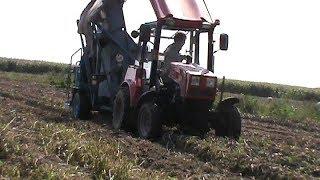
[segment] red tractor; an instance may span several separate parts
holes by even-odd
[[[196,0],[180,1],[174,4],[168,0],[150,0],[157,16],[157,21],[143,24],[138,30],[132,32],[131,36],[127,35],[124,27],[122,31],[127,39],[124,47],[121,42],[116,40],[116,36],[111,36],[110,31],[104,28],[101,24],[94,22],[95,31],[94,42],[98,44],[94,49],[100,53],[95,54],[93,58],[84,55],[78,67],[75,83],[79,85],[73,89],[71,104],[75,117],[82,118],[92,110],[100,110],[107,106],[113,115],[112,124],[115,129],[129,129],[137,132],[141,138],[154,139],[161,135],[163,125],[179,124],[185,129],[190,130],[201,136],[207,133],[210,129],[214,129],[217,136],[227,137],[238,139],[241,134],[241,117],[235,105],[240,101],[236,98],[230,98],[222,100],[223,88],[221,94],[220,102],[213,108],[218,89],[218,81],[214,73],[214,32],[216,27],[220,25],[219,19],[212,22],[206,19],[200,6]],[[163,46],[169,45],[164,41],[170,41],[178,31],[188,35],[188,55],[184,61],[172,62],[168,71],[164,73],[162,67],[164,57]],[[105,61],[122,62],[121,67],[116,73],[103,71],[100,64]],[[102,82],[106,82],[105,86],[110,87],[116,87],[113,95],[106,98],[99,93],[103,87]],[[110,55],[111,58],[102,58],[102,48],[111,45],[119,50],[112,56],[108,52],[105,56]],[[220,50],[228,50],[228,35],[220,34]],[[136,38],[139,37],[139,41],[135,44],[135,48],[130,49],[132,42],[131,37]],[[207,68],[200,67],[200,58],[202,63],[205,57],[207,61]],[[118,83],[114,86],[110,80],[112,75],[117,78]],[[182,12],[171,12],[178,7]],[[87,68],[93,65],[97,71]],[[111,12],[110,7],[106,5],[105,8]],[[108,0],[115,3],[121,1],[115,0]],[[205,48],[200,46],[207,43]],[[206,57],[200,56],[207,53]],[[207,52],[201,52],[206,48]]]

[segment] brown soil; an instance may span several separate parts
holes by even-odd
[[[279,123],[276,121],[251,118],[243,120],[243,136],[239,143],[214,137],[213,133],[209,134],[207,138],[201,139],[183,134],[175,130],[166,130],[162,138],[154,142],[142,140],[130,133],[113,131],[110,125],[110,114],[94,113],[92,121],[85,121],[73,120],[70,116],[68,110],[64,109],[65,93],[61,90],[51,87],[29,82],[13,81],[6,79],[0,79],[0,119],[8,124],[6,138],[19,136],[22,144],[24,144],[26,150],[32,151],[36,165],[41,166],[51,165],[55,169],[62,169],[76,172],[74,178],[80,177],[85,178],[94,176],[94,172],[85,167],[78,168],[68,163],[56,154],[51,154],[42,150],[38,142],[40,136],[34,131],[28,130],[28,127],[40,122],[57,125],[62,124],[81,133],[94,141],[104,138],[108,141],[118,142],[124,156],[130,159],[137,159],[139,167],[151,172],[155,171],[181,179],[193,178],[198,179],[233,178],[237,179],[241,177],[249,178],[282,177],[299,177],[312,178],[319,177],[320,171],[320,125],[316,124],[309,128]],[[13,165],[24,162],[26,157],[22,155],[14,156],[10,154],[0,155],[0,160]],[[26,176],[30,175],[25,171]]]

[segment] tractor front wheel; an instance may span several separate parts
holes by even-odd
[[[90,117],[90,102],[88,98],[84,93],[76,92],[73,97],[72,104],[72,113],[74,118],[77,119],[84,120],[88,120]]]
[[[160,110],[158,106],[154,103],[150,102],[149,102],[142,104],[142,105],[139,110],[138,117],[138,121],[137,119],[138,125],[138,132],[140,137],[144,139],[153,139],[158,137],[161,135],[162,127],[162,123],[160,114]]]
[[[116,96],[114,101],[113,112],[113,117],[112,122],[113,128],[117,130],[122,129],[128,128],[129,124],[130,112],[130,96],[129,89],[124,87],[119,90]]]
[[[215,126],[215,133],[217,136],[224,137],[228,137],[233,139],[238,140],[241,134],[241,117],[239,111],[235,106],[232,105],[228,105],[230,106],[221,107],[218,112],[219,116]]]

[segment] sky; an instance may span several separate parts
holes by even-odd
[[[319,7],[320,3],[318,0],[240,0],[207,0],[209,9],[214,19],[220,19],[221,24],[216,33],[229,33],[229,50],[225,52],[217,52],[215,71],[218,77],[226,76],[226,78],[232,79],[267,82],[309,87],[320,87],[320,78],[319,74],[320,62],[320,25],[319,21],[320,15]],[[81,46],[79,36],[77,32],[76,21],[89,0],[20,0],[10,1],[0,0],[0,57],[6,57],[41,60],[68,63],[70,59],[70,55]],[[152,21],[156,19],[152,8],[148,0],[127,0],[124,7],[128,31],[137,29],[142,23]]]

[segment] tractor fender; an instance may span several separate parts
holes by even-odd
[[[133,96],[133,92],[134,93],[132,89],[132,88],[134,85],[135,84],[128,82],[130,81],[124,81],[120,86],[120,88],[127,88],[129,90],[130,104],[132,107],[133,98],[132,100]]]
[[[126,81],[124,81],[120,86],[120,88],[128,88],[130,91],[130,86],[133,86],[131,85],[133,84],[130,85],[130,83]]]
[[[237,98],[231,97],[233,98],[229,98],[225,99],[218,104],[217,109],[218,110],[220,110],[226,107],[231,106],[232,106],[239,103],[241,101]]]
[[[125,80],[121,85],[120,87],[123,88],[128,88],[129,92],[130,102],[130,106],[132,107],[136,107],[138,103],[142,96],[140,96],[141,94],[141,88],[137,86],[138,85],[134,82],[130,80]]]

